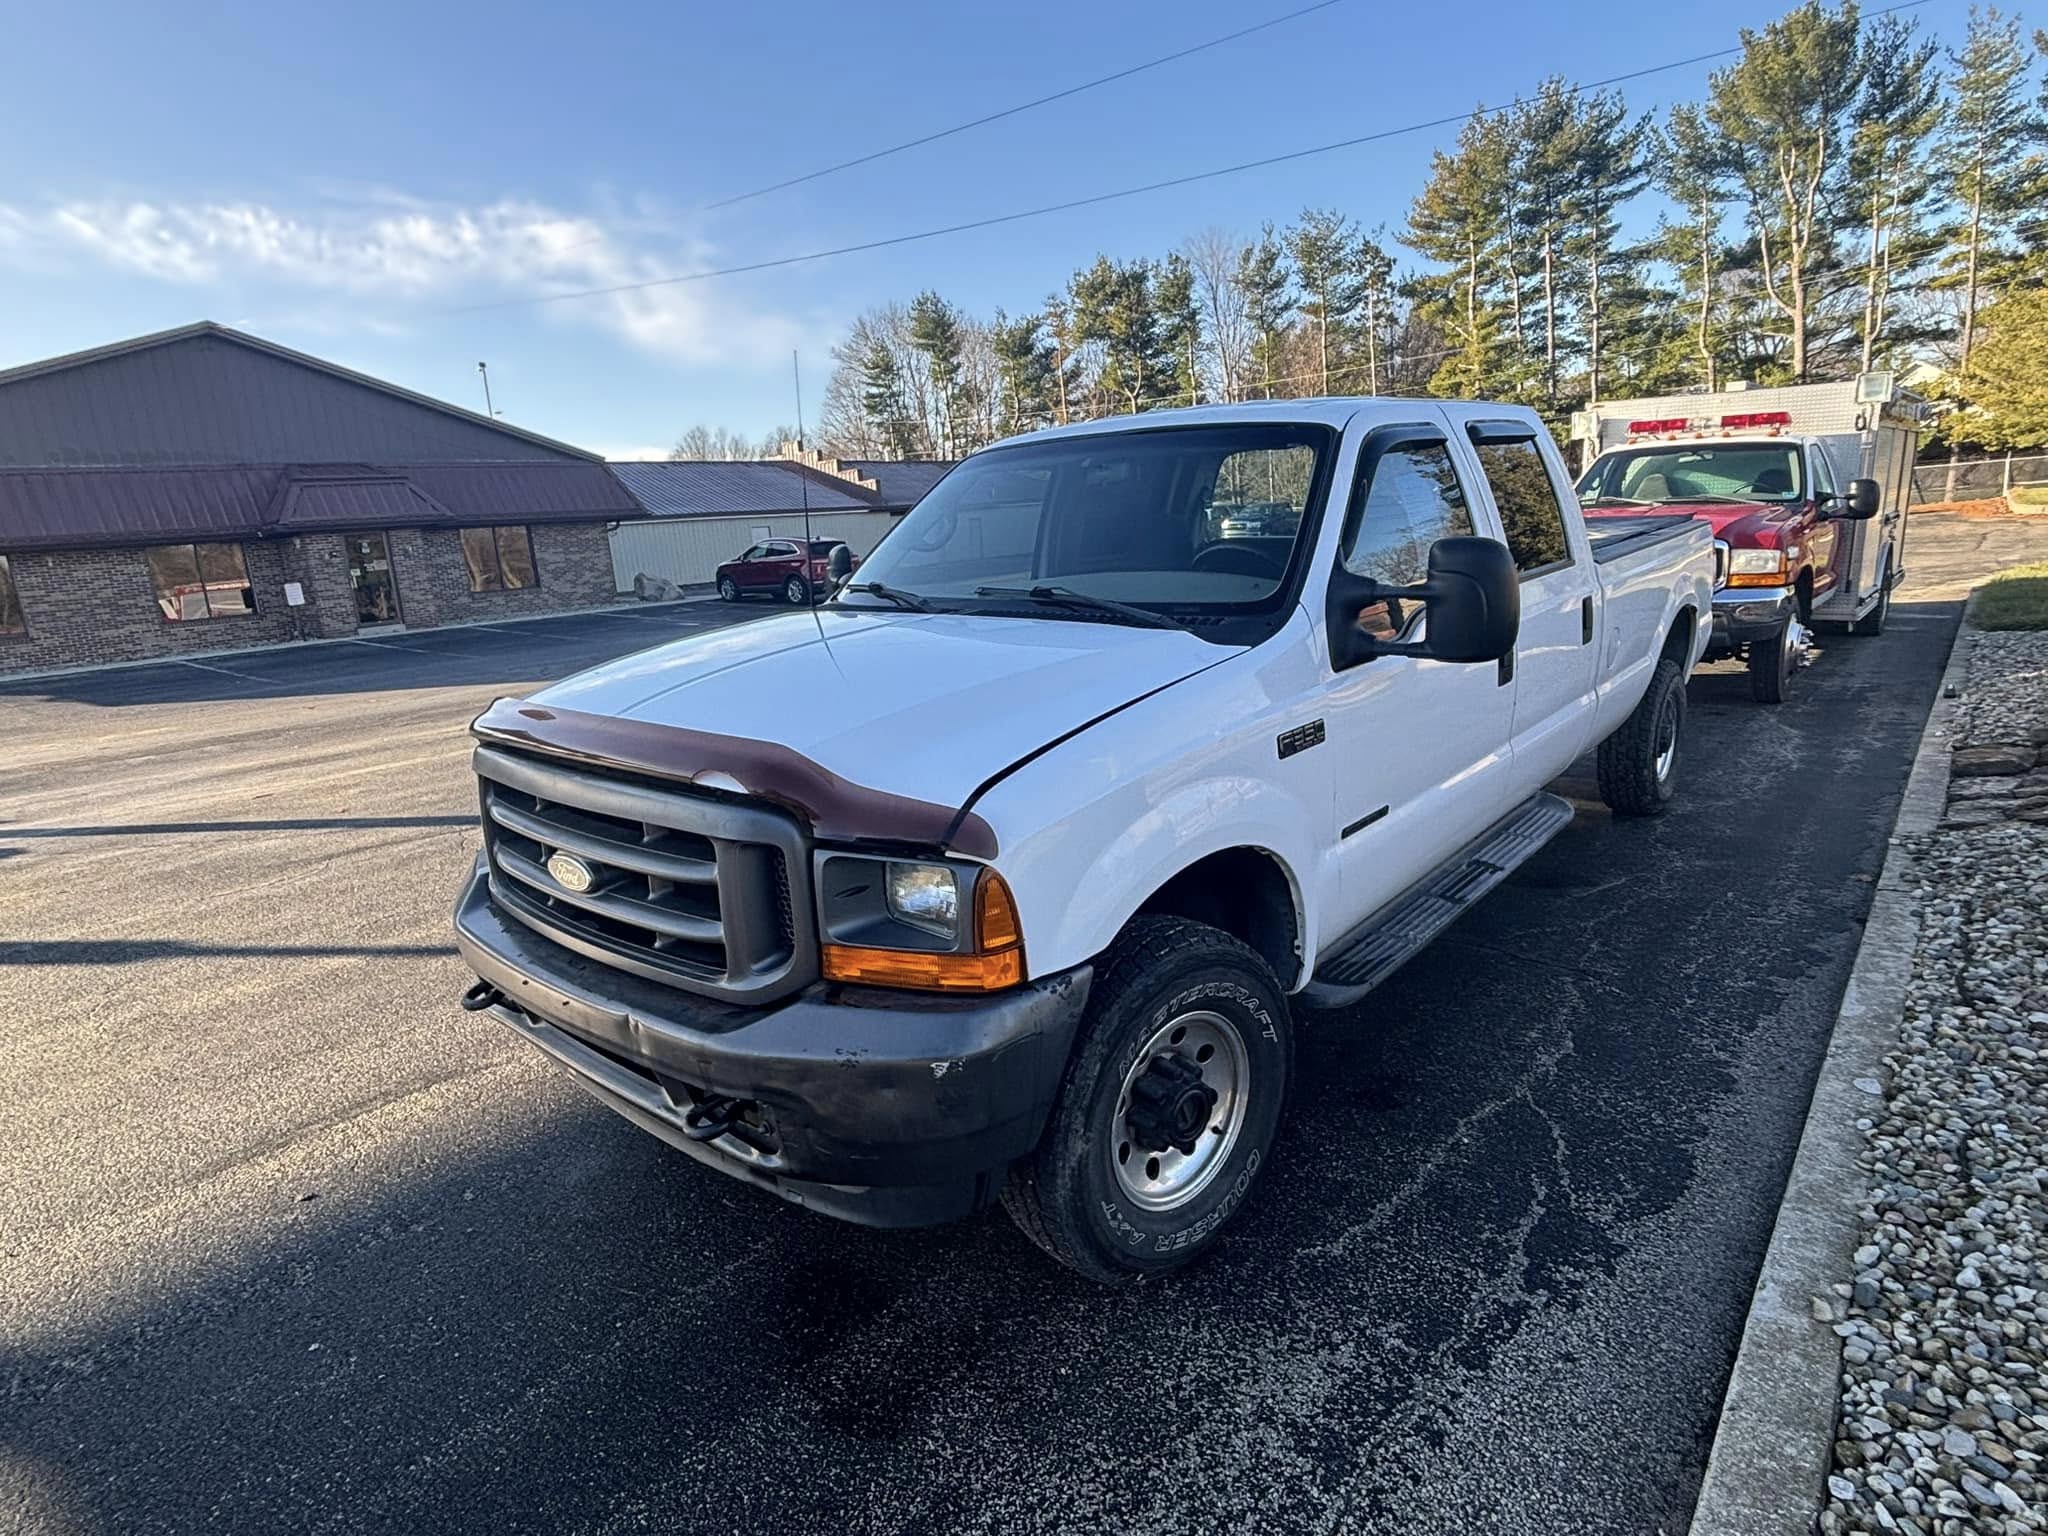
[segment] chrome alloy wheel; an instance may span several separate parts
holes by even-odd
[[[1122,1192],[1136,1205],[1150,1211],[1173,1210],[1196,1198],[1228,1162],[1246,1120],[1250,1088],[1249,1052],[1236,1024],[1218,1012],[1198,1009],[1175,1017],[1158,1030],[1139,1053],[1122,1082],[1109,1132],[1111,1165]]]
[[[1795,616],[1789,620],[1784,645],[1788,657],[1787,674],[1810,665],[1812,658],[1812,631]]]

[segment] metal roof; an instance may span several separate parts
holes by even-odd
[[[264,464],[372,459],[380,462],[482,460],[595,462],[595,454],[211,322],[200,323],[0,371],[0,465]]]
[[[845,466],[876,482],[881,503],[891,507],[907,507],[913,505],[955,466],[950,462],[933,461],[843,460]]]
[[[326,529],[478,526],[487,524],[614,521],[639,517],[639,507],[601,463],[537,462],[516,464],[193,466],[0,469],[0,551],[125,546],[187,540],[232,540]]]
[[[658,517],[735,515],[798,514],[807,506],[811,512],[874,510],[881,504],[844,485],[832,486],[779,461],[629,461],[612,463],[609,467],[649,514]]]

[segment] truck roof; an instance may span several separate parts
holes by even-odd
[[[1541,420],[1530,408],[1506,403],[1414,397],[1343,396],[1269,400],[1174,408],[1101,418],[1041,430],[1005,439],[999,446],[1058,438],[1164,427],[1282,422],[1327,425],[1341,430],[1362,414],[1382,415],[1390,419],[1405,419],[1440,408],[1460,418],[1516,419],[1541,427]]]

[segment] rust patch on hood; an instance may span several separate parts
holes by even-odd
[[[852,783],[785,745],[687,728],[500,699],[471,724],[476,739],[688,784],[713,775],[729,778],[746,793],[785,806],[805,818],[819,838],[844,840],[878,839],[947,848],[975,858],[994,859],[999,849],[993,829],[977,814]]]

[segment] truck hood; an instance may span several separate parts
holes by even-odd
[[[1118,708],[1241,652],[1178,631],[1093,622],[836,608],[828,605],[685,638],[576,675],[533,694],[527,704],[784,746],[852,785],[955,809],[983,784],[1038,748]]]
[[[1734,544],[1745,543],[1763,530],[1776,530],[1792,519],[1799,509],[1797,505],[1740,500],[1710,502],[1690,501],[1607,507],[1587,510],[1587,517],[1616,517],[1670,514],[1691,515],[1709,523],[1716,537]]]

